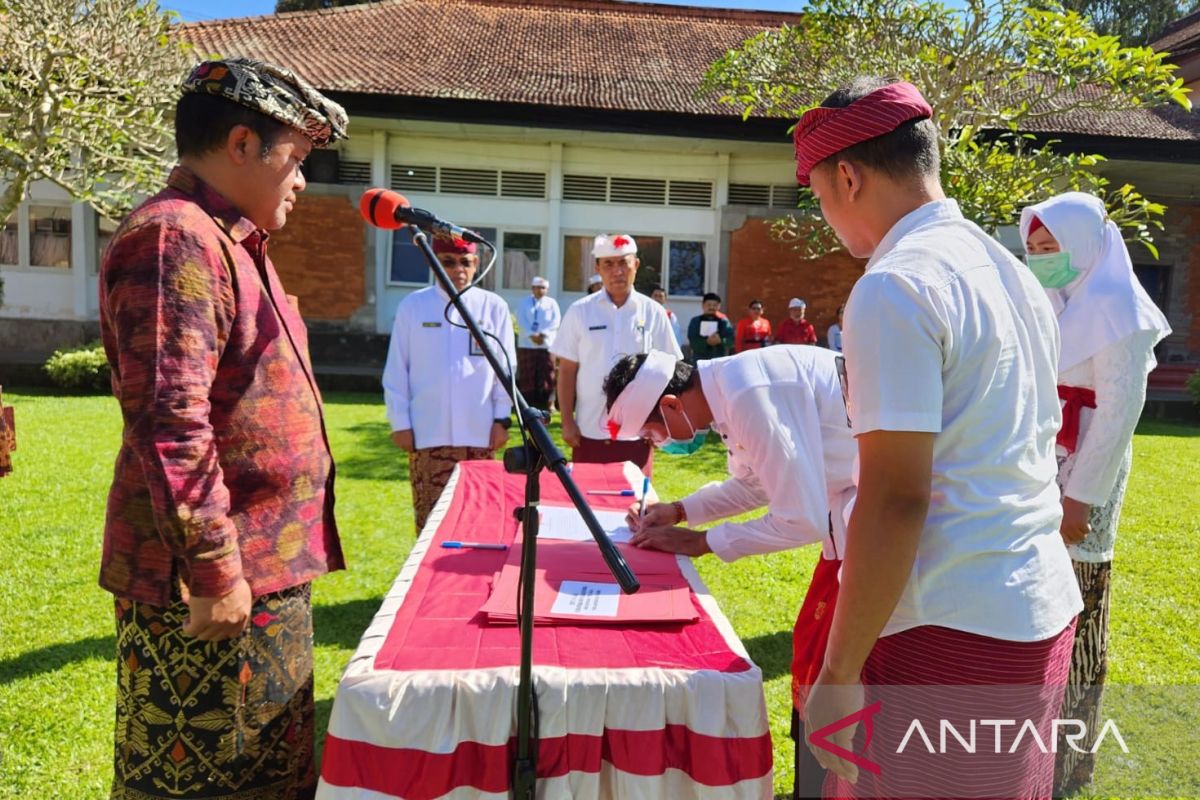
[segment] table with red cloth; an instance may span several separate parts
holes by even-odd
[[[340,681],[330,719],[317,798],[362,800],[508,797],[514,744],[520,643],[517,626],[488,624],[479,610],[508,554],[504,551],[445,549],[439,545],[446,540],[512,543],[518,530],[512,511],[523,502],[523,476],[506,475],[499,461],[461,462]],[[677,558],[700,619],[690,624],[548,625],[534,629],[534,673],[538,703],[538,797],[648,799],[770,798],[772,794],[772,751],[761,675],[687,557]],[[573,477],[583,490],[641,489],[641,472],[627,464],[575,464]],[[570,505],[556,477],[546,472],[541,480],[543,505]],[[629,497],[588,495],[596,509],[627,509]]]

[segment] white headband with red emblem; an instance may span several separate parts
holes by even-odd
[[[637,246],[633,237],[622,234],[610,235],[602,234],[595,237],[592,252],[593,258],[620,257],[637,253]]]
[[[617,397],[608,413],[608,427],[611,439],[640,439],[641,431],[675,373],[677,362],[675,355],[652,349],[634,377]]]

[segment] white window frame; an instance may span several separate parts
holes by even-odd
[[[713,274],[714,244],[713,237],[704,235],[658,233],[649,231],[631,232],[627,229],[622,229],[620,233],[625,233],[637,240],[641,237],[662,238],[664,263],[660,266],[660,280],[669,297],[694,298],[699,299],[706,293],[714,290],[715,278]],[[703,285],[699,295],[674,295],[670,289],[670,244],[675,241],[702,242],[705,248],[705,272]],[[576,229],[562,229],[559,237],[564,240],[569,237],[593,238],[601,233],[611,233],[611,231],[584,232]],[[560,281],[564,287],[563,291],[578,294],[586,294],[586,284],[582,291],[565,289],[565,272],[561,272],[566,266],[563,262],[555,267],[560,270]],[[565,257],[565,246],[559,256]]]
[[[39,274],[72,274],[80,265],[74,263],[74,250],[77,237],[85,233],[78,230],[73,217],[69,216],[71,223],[70,245],[72,252],[72,264],[66,268],[32,264],[30,211],[31,206],[48,207],[65,210],[71,215],[73,206],[70,202],[36,199],[22,200],[14,212],[17,219],[17,240],[18,263],[14,264],[3,263],[0,267],[7,271],[27,272]]]
[[[496,263],[493,269],[495,292],[510,291],[518,291],[522,288],[526,289],[530,287],[504,288],[504,237],[506,233],[538,235],[541,242],[541,254],[543,274],[546,268],[546,258],[548,231],[544,228],[520,226],[504,226],[487,223],[464,225],[468,229],[490,228],[496,230]],[[402,288],[414,289],[427,287],[433,284],[432,272],[424,283],[397,281],[391,279],[391,260],[394,249],[394,237],[398,231],[392,230],[387,239],[387,268],[385,284],[388,288]],[[481,260],[480,269],[486,266]]]

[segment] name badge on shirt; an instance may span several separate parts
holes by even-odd
[[[606,325],[601,325],[589,326],[588,331],[606,330],[608,326],[605,324]]]
[[[469,356],[484,356],[485,352],[481,344],[470,331],[466,331],[469,338]]]
[[[440,328],[443,324],[440,322],[423,322],[421,327],[428,328]]]

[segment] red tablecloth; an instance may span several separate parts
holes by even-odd
[[[519,633],[515,626],[488,625],[479,611],[507,554],[502,551],[442,549],[442,540],[512,543],[518,527],[511,511],[522,502],[523,478],[506,475],[498,462],[467,462],[460,466],[347,669],[338,690],[326,740],[319,798],[431,798],[505,797],[514,740]],[[692,624],[611,626],[548,625],[535,629],[534,656],[540,715],[539,788],[540,797],[686,798],[771,797],[771,749],[760,675],[687,559],[679,564],[691,585],[699,620]],[[623,489],[641,481],[632,465],[579,465],[572,474],[583,489]],[[547,472],[542,479],[542,500],[549,505],[570,504],[558,481]],[[595,508],[625,508],[630,498],[591,495]]]

